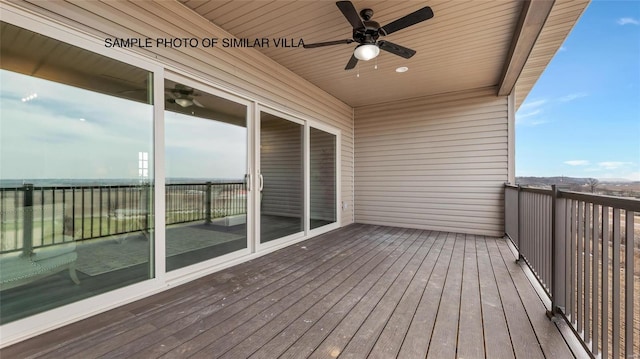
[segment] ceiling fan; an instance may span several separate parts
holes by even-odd
[[[176,104],[182,107],[189,107],[195,105],[202,108],[206,107],[194,98],[196,96],[200,96],[200,94],[196,93],[194,89],[180,84],[176,84],[174,88],[169,88],[165,89],[166,91],[171,97],[167,99],[167,102]]]
[[[348,39],[331,41],[309,44],[304,44],[303,48],[314,48],[342,44],[350,44],[354,42],[359,44],[355,49],[344,70],[349,70],[354,68],[359,60],[366,61],[377,57],[381,49],[396,55],[407,59],[415,55],[416,51],[393,43],[385,40],[378,40],[380,36],[385,36],[429,19],[434,16],[433,11],[427,6],[394,21],[382,27],[375,21],[371,20],[373,14],[373,10],[368,8],[361,10],[359,15],[353,4],[349,1],[337,1],[336,5],[351,25],[353,29],[353,39]]]

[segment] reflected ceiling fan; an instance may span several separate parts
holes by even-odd
[[[200,96],[200,94],[196,93],[194,89],[180,84],[176,84],[174,88],[168,88],[164,90],[171,96],[167,100],[167,102],[176,104],[182,107],[189,107],[195,105],[198,107],[204,108],[205,106],[195,99],[196,96]]]
[[[309,44],[304,44],[303,48],[314,48],[342,44],[350,44],[354,42],[359,44],[355,49],[344,70],[349,70],[354,68],[359,60],[366,61],[377,57],[381,49],[396,55],[407,59],[415,55],[416,51],[393,43],[385,40],[379,40],[380,36],[385,36],[429,19],[434,16],[433,11],[427,6],[394,21],[382,27],[375,21],[371,20],[373,14],[373,10],[368,8],[361,10],[359,15],[353,4],[349,1],[337,1],[337,6],[351,25],[353,29],[353,39],[348,39],[331,41]]]

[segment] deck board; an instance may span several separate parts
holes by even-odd
[[[346,227],[219,272],[142,300],[50,332],[1,350],[1,357],[90,358],[103,356],[117,358],[247,357],[256,358],[365,358],[473,358],[496,358],[569,357],[573,356],[556,327],[545,315],[545,308],[503,239],[489,238],[481,236],[367,225],[351,225]]]
[[[543,352],[546,358],[565,358],[573,356],[571,352],[564,342],[563,338],[554,334],[555,326],[547,317],[545,313],[546,309],[543,303],[531,285],[521,268],[513,262],[514,255],[507,246],[499,246],[502,255],[516,287],[535,332]]]
[[[403,339],[407,332],[418,307],[420,301],[425,292],[426,284],[431,276],[437,260],[441,252],[444,241],[434,242],[437,237],[437,232],[430,233],[430,240],[434,240],[429,253],[416,273],[407,290],[395,309],[390,319],[384,324],[385,326],[369,355],[370,359],[380,359],[393,358],[398,355]]]
[[[491,239],[481,237],[476,243],[476,252],[478,264],[481,303],[482,307],[484,335],[485,339],[485,350],[487,358],[514,358],[515,355],[506,321],[503,304],[498,291],[497,285],[486,242]]]
[[[444,246],[431,276],[425,290],[401,347],[398,358],[424,358],[427,354],[435,322],[438,309],[441,303],[442,293],[449,266],[451,261],[455,241],[447,240],[447,233],[440,233],[437,240],[443,242]]]
[[[310,308],[313,308],[316,304],[322,307],[326,308],[337,302],[347,294],[350,290],[355,288],[361,283],[367,283],[367,277],[379,277],[378,271],[382,268],[387,267],[387,263],[394,260],[402,251],[409,252],[416,242],[419,235],[419,231],[414,231],[403,243],[392,252],[388,254],[384,252],[380,253],[363,265],[356,265],[357,270],[344,279],[337,287],[328,287],[324,290],[318,291],[316,296],[310,296],[307,300],[298,302],[295,306],[288,310],[289,314],[294,313],[297,315],[282,316],[276,319],[269,324],[262,327],[255,340],[248,339],[238,344],[230,351],[224,354],[224,358],[243,358],[248,357],[272,339],[274,335],[285,329],[295,321],[304,316],[305,320],[310,321],[309,316],[303,314]]]
[[[457,346],[460,308],[461,303],[462,271],[463,267],[465,246],[464,235],[460,234],[456,235],[449,233],[447,241],[455,240],[452,257],[449,266],[435,323],[431,339],[427,356],[438,358],[455,358]]]
[[[461,294],[460,323],[458,330],[458,344],[457,357],[462,358],[485,358],[483,325],[478,266],[478,261],[476,247],[476,237],[468,234],[465,241],[465,253],[463,267],[463,274]]]
[[[540,347],[529,319],[506,266],[495,239],[487,239],[486,242],[496,279],[509,331],[515,354],[517,358],[545,358]]]

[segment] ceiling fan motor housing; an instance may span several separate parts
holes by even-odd
[[[379,37],[379,32],[380,26],[378,22],[370,20],[363,20],[364,27],[353,29],[353,39],[357,42],[363,44],[375,44]],[[364,10],[370,10],[369,8]]]

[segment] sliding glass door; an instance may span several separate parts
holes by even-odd
[[[166,181],[165,212],[166,228],[166,267],[169,271],[197,263],[242,249],[247,248],[247,190],[245,183],[248,149],[247,105],[213,94],[202,89],[175,81],[165,80],[165,136],[166,160],[165,165]]]
[[[338,132],[318,128],[306,121],[270,110],[262,109],[259,113],[259,184],[260,194],[258,211],[260,215],[259,245],[281,243],[307,235],[313,230],[315,234],[333,224],[337,225],[337,209],[338,188],[337,181],[338,159]]]
[[[304,193],[304,125],[267,112],[260,111],[260,210],[260,242],[264,243],[303,232],[305,228],[304,211],[305,206]]]
[[[310,187],[310,230],[337,222],[337,183],[336,179],[337,167],[337,135],[312,127],[309,131]]]
[[[0,325],[156,277],[153,258],[155,243],[153,223],[154,182],[153,169],[153,72],[4,22],[0,22],[0,84],[0,235]]]

